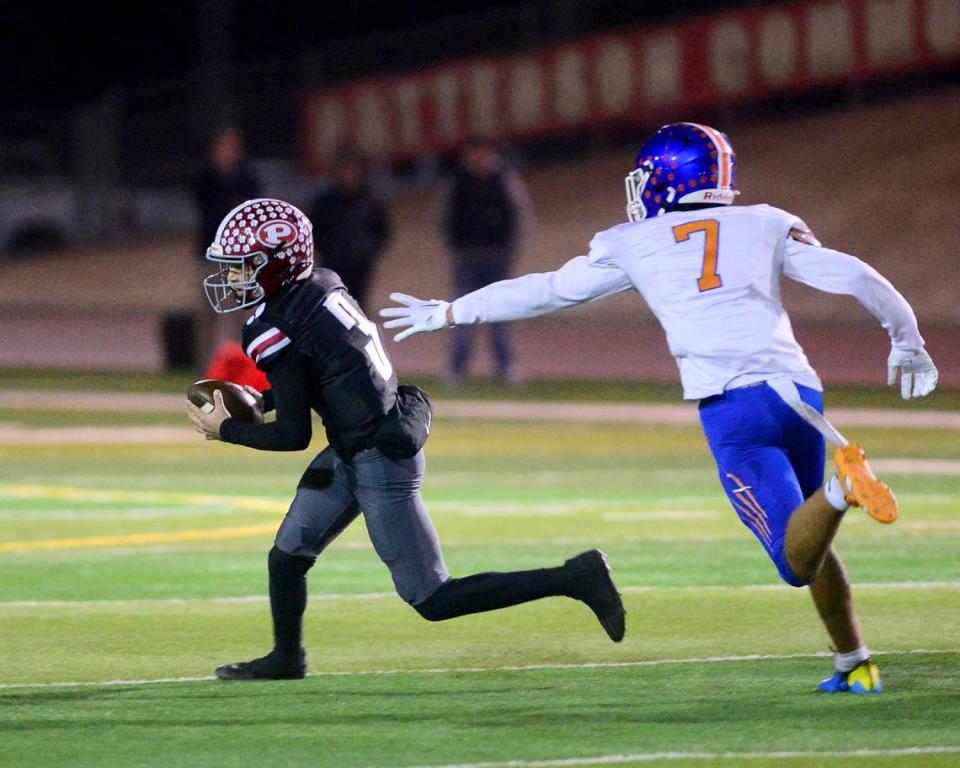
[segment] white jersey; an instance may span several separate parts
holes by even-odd
[[[632,289],[642,295],[665,330],[670,351],[677,360],[686,399],[699,399],[782,374],[801,384],[820,389],[820,382],[795,337],[780,298],[781,275],[826,292],[854,296],[883,324],[896,348],[919,349],[923,344],[911,306],[880,273],[855,257],[820,246],[801,219],[767,204],[676,212],[650,219],[618,225],[593,237],[588,255],[576,257],[554,272],[533,274],[489,285],[452,302],[453,320],[458,324],[501,321],[532,317]]]

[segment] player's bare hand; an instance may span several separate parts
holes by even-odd
[[[263,393],[250,385],[243,385],[243,389],[255,399],[258,409],[262,411],[263,410],[264,398]]]
[[[917,349],[901,349],[893,348],[888,359],[888,387],[896,383],[898,371],[900,375],[901,395],[903,399],[919,398],[928,395],[936,388],[938,380],[938,371],[930,356],[923,348]]]
[[[394,292],[390,294],[390,299],[400,305],[379,309],[380,317],[391,318],[383,324],[385,328],[407,328],[394,336],[395,341],[400,341],[414,334],[439,330],[454,325],[449,302],[438,300],[422,300],[407,294]]]
[[[200,408],[188,401],[187,406],[187,414],[195,430],[209,440],[221,440],[220,428],[224,420],[231,416],[224,404],[222,394],[218,389],[213,392],[214,407],[210,412],[206,413]]]

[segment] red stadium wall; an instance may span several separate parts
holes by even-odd
[[[672,25],[587,38],[572,44],[496,58],[451,62],[406,76],[364,80],[306,95],[302,109],[302,160],[307,171],[321,172],[346,143],[354,143],[381,161],[396,161],[447,152],[472,135],[480,134],[516,142],[598,128],[649,122],[726,103],[749,101],[945,68],[960,63],[960,2],[951,0],[825,0],[720,14]]]

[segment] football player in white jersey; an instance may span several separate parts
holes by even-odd
[[[880,693],[883,685],[863,639],[844,566],[832,542],[848,506],[860,506],[880,522],[893,522],[899,513],[895,496],[871,471],[862,448],[854,444],[839,447],[835,454],[837,470],[824,484],[825,441],[808,416],[823,413],[822,384],[796,340],[779,296],[782,275],[826,292],[853,296],[879,320],[891,337],[888,385],[900,374],[903,399],[927,395],[937,386],[937,370],[926,351],[911,307],[882,275],[855,257],[822,247],[807,225],[796,216],[767,205],[734,207],[736,160],[726,136],[707,125],[678,123],[662,127],[638,152],[634,170],[626,176],[628,222],[596,234],[587,255],[575,257],[554,272],[531,274],[492,284],[450,302],[391,294],[398,305],[381,310],[387,328],[405,328],[395,339],[457,325],[504,321],[533,317],[630,290],[638,291],[659,319],[679,368],[685,399],[699,401],[700,418],[718,467],[720,480],[737,514],[763,545],[784,581],[794,586],[807,586],[835,648],[835,673],[819,685],[827,692]]]

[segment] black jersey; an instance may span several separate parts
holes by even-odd
[[[278,450],[304,448],[304,411],[306,415],[306,443],[309,443],[309,408],[319,413],[330,443],[344,459],[368,445],[373,432],[397,401],[397,381],[393,366],[384,349],[375,324],[369,320],[348,293],[337,274],[327,269],[316,269],[308,279],[259,306],[243,328],[243,350],[269,378],[279,421],[286,421],[284,426],[240,424],[229,418],[220,429],[224,440],[260,448]]]

